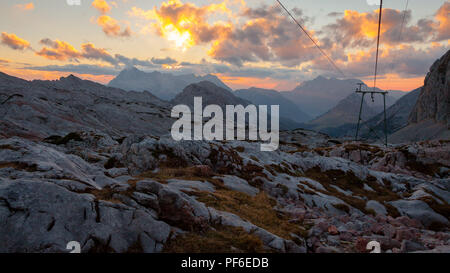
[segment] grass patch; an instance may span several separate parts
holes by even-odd
[[[318,148],[314,148],[314,152],[316,152],[318,154],[322,156],[326,156],[332,149],[331,147],[316,147]]]
[[[392,205],[388,203],[385,203],[384,205],[388,214],[389,215],[393,217],[394,218],[400,217],[401,215],[397,208]]]
[[[225,149],[221,146],[215,147],[211,146],[211,150],[208,158],[216,172],[223,174],[231,174],[234,172],[235,166],[243,166],[243,160],[241,156],[234,150],[230,149]]]
[[[164,148],[160,148],[152,151],[152,156],[157,159],[159,159],[161,155],[165,155],[166,159],[158,164],[161,167],[174,168],[187,167],[187,162],[181,157],[175,154],[175,153],[172,149],[165,147]]]
[[[242,227],[220,226],[208,229],[205,233],[189,233],[180,235],[175,238],[168,241],[165,245],[163,251],[165,253],[265,253],[262,241],[255,235],[247,233]]]
[[[247,181],[250,185],[259,189],[262,189],[264,182],[259,178],[264,178],[269,179],[267,175],[263,172],[264,168],[260,166],[250,163],[246,164],[248,165],[243,166],[241,172],[237,175],[241,178]]]
[[[272,175],[276,176],[277,173],[281,173],[289,175],[295,177],[299,177],[303,175],[298,171],[292,171],[290,167],[286,163],[284,164],[278,165],[274,164],[268,165],[265,166],[266,170],[270,172]]]
[[[104,167],[105,169],[120,168],[124,167],[124,166],[117,158],[113,156],[114,157],[109,158],[105,164],[104,163]]]
[[[280,142],[280,144],[285,144],[295,148],[296,149],[288,152],[290,154],[301,153],[306,151],[310,151],[311,150],[308,146],[296,143],[284,143]]]
[[[115,191],[108,186],[101,189],[88,189],[85,193],[91,194],[95,196],[96,200],[101,200],[113,203],[122,203],[121,201],[113,197]]]
[[[162,167],[156,172],[151,171],[140,174],[140,175],[136,177],[140,180],[148,178],[152,179],[161,183],[167,183],[166,181],[171,179],[175,179],[191,181],[207,181],[214,185],[217,188],[224,188],[223,182],[219,179],[212,178],[216,174],[212,172],[206,172],[199,168],[195,166],[193,167],[176,168],[172,168]]]
[[[356,176],[352,171],[346,172],[339,170],[335,170],[321,171],[320,167],[315,167],[306,171],[305,176],[321,183],[325,187],[328,192],[322,192],[325,194],[330,194],[342,200],[346,203],[354,207],[367,214],[371,214],[372,212],[366,209],[366,201],[354,196],[366,197],[370,200],[375,200],[383,204],[384,203],[401,199],[399,195],[391,190],[390,182],[385,181],[385,186],[379,185],[375,177],[369,176],[363,181]],[[348,196],[340,192],[335,188],[330,185],[334,185],[344,190],[348,190],[352,192],[352,196]],[[364,184],[369,185],[374,191],[364,190]],[[398,215],[392,210],[390,211],[395,215]]]
[[[350,209],[348,205],[340,203],[341,204],[334,204],[333,207],[335,207],[335,208],[345,212],[348,213],[350,212]]]
[[[290,223],[287,215],[282,215],[273,208],[277,205],[277,201],[269,197],[268,197],[266,193],[261,192],[255,196],[251,196],[244,193],[222,189],[213,193],[205,192],[197,192],[193,193],[197,198],[197,200],[203,203],[207,206],[212,207],[221,211],[226,211],[237,215],[244,219],[281,237],[287,239],[293,239],[290,234],[293,233],[299,236],[304,236],[304,229],[298,225]]]
[[[445,200],[443,204],[441,204],[434,199],[433,197],[428,196],[418,199],[426,203],[437,213],[445,217],[450,220],[450,205],[445,202]]]
[[[37,171],[37,165],[35,164],[27,164],[23,162],[0,162],[0,169],[7,168],[14,168],[14,169],[22,171],[35,172]]]
[[[411,170],[415,171],[431,176],[433,176],[440,173],[440,168],[445,166],[441,164],[437,163],[431,164],[425,164],[418,160],[416,156],[408,151],[406,148],[402,148],[404,149],[400,149],[400,150],[406,158],[407,159],[406,163],[406,167],[410,169]]]
[[[256,162],[260,162],[260,161],[256,156],[253,155],[249,157]]]
[[[348,144],[344,146],[344,148],[346,152],[357,151],[367,151],[372,153],[373,154],[377,154],[381,152],[383,152],[383,150],[376,146],[373,146],[366,143],[362,143],[358,144]]]
[[[75,132],[72,132],[63,137],[55,135],[46,138],[42,141],[49,143],[57,145],[62,145],[66,144],[71,140],[80,142],[83,141],[83,140],[79,134]]]
[[[11,146],[12,145],[0,145],[0,150],[9,150],[18,151],[19,149],[19,148]]]

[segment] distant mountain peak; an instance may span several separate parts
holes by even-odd
[[[258,105],[280,105],[280,117],[291,120],[298,123],[308,121],[311,117],[303,112],[300,108],[288,99],[284,97],[282,93],[275,90],[265,89],[253,87],[248,89],[236,90],[234,94],[239,97],[249,101],[253,104]]]
[[[128,66],[128,67],[123,70],[132,71],[140,71],[134,66]]]
[[[290,92],[285,92],[282,94],[299,106],[304,111],[312,116],[318,116],[329,110],[333,107],[336,106],[339,101],[345,98],[356,90],[357,84],[363,81],[356,79],[347,79],[327,78],[324,76],[317,76],[315,79],[303,82]]]
[[[331,79],[323,76],[324,75],[320,75],[318,76],[314,79],[313,80],[315,81],[323,80],[327,80]]]
[[[64,77],[60,77],[60,79],[58,80],[63,81],[84,81],[80,78],[79,78],[72,74],[68,75],[70,76]]]
[[[190,84],[192,85],[187,86],[187,88],[190,86],[194,85],[195,86],[199,86],[205,88],[217,88],[218,86],[213,83],[209,81],[201,81],[201,82]]]
[[[245,100],[235,96],[232,92],[213,83],[208,81],[200,81],[202,82],[194,83],[189,85],[179,94],[171,101],[174,104],[183,104],[191,106],[193,105],[194,97],[202,97],[204,105],[209,105],[213,104],[222,106],[229,105],[247,105],[250,103]]]
[[[149,72],[145,72],[133,67],[124,70],[107,85],[129,91],[148,91],[163,100],[171,100],[178,94],[182,92],[185,87],[193,83],[204,81],[209,81],[231,92],[231,89],[222,82],[217,76],[210,74],[203,76],[197,76],[194,74],[187,74],[179,75],[168,73],[164,73],[157,71]]]

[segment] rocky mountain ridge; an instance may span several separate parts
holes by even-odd
[[[130,92],[105,86],[89,81],[82,80],[74,76],[64,77],[56,81],[25,81],[3,74],[0,82],[0,98],[2,102],[0,106],[0,112],[2,116],[0,127],[0,135],[5,137],[18,136],[35,139],[41,139],[53,135],[64,135],[77,130],[105,132],[115,137],[119,137],[139,133],[166,134],[170,128],[167,122],[170,118],[170,104],[160,100],[148,92]]]
[[[205,81],[209,81],[225,89],[232,90],[223,83],[220,79],[213,75],[197,76],[193,74],[177,75],[155,71],[150,73],[139,70],[133,67],[134,68],[128,68],[124,70],[109,83],[108,86],[119,88],[129,91],[148,91],[159,98],[168,101],[174,98],[178,94],[182,92],[184,88],[190,84]]]
[[[392,136],[392,140],[396,142],[409,142],[436,139],[450,139],[450,50],[446,54],[439,59],[431,66],[430,70],[425,79],[423,88],[422,88],[416,103],[408,119],[408,126],[397,132]]]

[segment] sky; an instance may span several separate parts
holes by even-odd
[[[138,0],[78,0],[54,0],[1,0],[0,5],[0,71],[26,79],[54,79],[71,74],[106,84],[123,69],[133,66],[145,71],[158,71],[179,74],[193,73],[199,75],[214,74],[233,89],[256,87],[288,91],[302,82],[320,76],[361,79],[372,87],[374,70],[379,7],[376,0],[286,0],[281,1],[336,65],[338,70],[331,64],[280,7],[276,1],[260,0],[172,0],[160,1]],[[409,91],[421,86],[430,66],[450,48],[450,1],[440,0],[409,0],[405,11],[407,0],[384,0],[378,86],[386,90],[398,90]]]

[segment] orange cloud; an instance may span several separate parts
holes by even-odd
[[[225,1],[219,4],[212,4],[199,7],[192,3],[183,3],[178,0],[170,0],[162,3],[159,9],[154,6],[154,9],[145,11],[139,8],[133,7],[129,14],[133,16],[144,18],[144,19],[156,21],[153,25],[159,35],[175,43],[176,47],[185,50],[197,44],[210,42],[224,36],[228,36],[232,29],[231,23],[217,22],[212,24],[208,22],[208,18],[211,14],[218,13],[228,14],[230,17],[232,13],[228,8]]]
[[[38,52],[35,53],[38,55],[44,57],[51,60],[58,60],[62,61],[69,60],[73,60],[81,57],[81,53],[73,47],[73,46],[66,42],[57,40],[53,41],[49,39],[42,39],[41,43],[48,46],[43,48]]]
[[[2,32],[1,35],[1,43],[13,49],[18,50],[22,50],[31,48],[30,43],[27,41],[19,37],[12,33],[11,34],[4,32]]]
[[[103,0],[94,0],[91,5],[98,10],[101,14],[105,14],[109,12],[111,10],[111,6],[109,5],[107,1]]]
[[[325,30],[334,41],[342,47],[373,47],[373,42],[377,37],[378,31],[379,9],[369,12],[361,13],[357,11],[349,10],[345,11],[342,18],[337,19],[335,23],[326,26]],[[400,26],[402,25],[403,15],[402,11],[393,9],[383,9],[383,16],[381,32],[384,44],[396,44],[398,41],[400,30]],[[406,40],[416,41],[424,39],[426,37],[419,35],[420,29],[416,26],[414,30],[410,27],[404,26],[403,33],[403,39]],[[411,14],[409,10],[406,14],[407,21],[411,18]]]
[[[96,48],[92,43],[86,43],[81,45],[82,50],[80,51],[67,42],[56,40],[44,39],[40,42],[46,46],[36,53],[38,55],[51,60],[68,61],[66,60],[75,61],[81,59],[87,59],[98,60],[112,64],[116,65],[118,62],[115,58],[104,49],[100,48]]]
[[[91,43],[84,43],[86,44],[82,44],[82,57],[84,58],[98,60],[102,60],[109,63],[113,64],[117,64],[118,62],[115,58],[104,49],[102,48],[97,48]]]
[[[19,4],[15,5],[16,8],[27,11],[35,9],[34,8],[34,3],[32,2],[24,4]]]
[[[412,17],[412,10],[403,11],[389,8],[383,9],[383,14],[381,32],[383,45],[393,46],[402,43],[428,43],[434,41],[444,41],[450,38],[450,2],[446,1],[435,14],[433,19],[424,18],[419,20],[414,24],[410,24]],[[324,28],[325,34],[341,47],[360,48],[372,47],[377,36],[379,10],[377,9],[371,12],[361,13],[357,11],[350,10],[346,10],[341,18],[337,18],[336,22],[328,25]],[[405,22],[402,21],[405,17]]]
[[[450,39],[450,2],[445,2],[436,13],[435,17],[438,23],[436,24],[437,32],[438,32],[436,40],[439,41]]]
[[[91,5],[98,10],[102,15],[97,18],[96,23],[101,27],[103,31],[107,36],[114,37],[127,37],[131,36],[131,30],[129,26],[125,27],[122,31],[122,27],[119,24],[117,20],[107,15],[105,15],[111,11],[111,7],[106,0],[94,0]],[[111,5],[117,7],[117,2],[113,1],[112,0]]]
[[[116,37],[127,37],[131,36],[131,30],[128,26],[122,31],[121,27],[116,20],[107,15],[103,15],[97,18],[97,24],[102,27],[104,33],[109,36]]]

